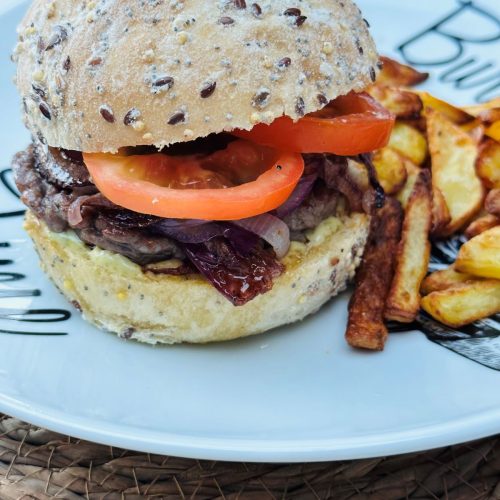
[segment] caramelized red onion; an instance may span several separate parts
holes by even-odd
[[[288,226],[279,218],[273,215],[268,213],[257,216],[243,219],[231,222],[235,225],[257,235],[272,246],[278,258],[282,258],[287,254],[290,247],[290,231]]]

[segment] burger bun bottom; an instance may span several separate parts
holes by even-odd
[[[117,334],[121,337],[151,344],[196,343],[204,343],[234,339],[264,332],[286,324],[296,322],[315,312],[332,297],[345,289],[360,263],[369,228],[369,217],[363,214],[328,218],[308,234],[308,243],[293,242],[290,251],[283,260],[287,270],[274,283],[272,290],[239,307],[235,307],[199,275],[175,276],[144,273],[140,267],[124,257],[108,251],[87,246],[71,231],[55,234],[29,211],[25,221],[25,228],[33,240],[43,269],[67,299],[82,312],[85,319],[99,328]]]

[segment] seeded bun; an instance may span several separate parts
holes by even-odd
[[[369,222],[367,215],[357,214],[340,219],[330,217],[309,235],[309,244],[295,243],[283,262],[286,266],[285,274],[276,279],[272,290],[241,307],[234,307],[200,276],[182,277],[146,274],[138,266],[122,256],[98,248],[90,249],[71,232],[59,234],[52,232],[32,214],[28,213],[25,224],[39,254],[42,267],[65,296],[82,311],[85,318],[98,327],[116,333],[121,336],[152,344],[185,342],[202,343],[233,339],[263,332],[288,323],[296,322],[315,312],[328,300],[346,287],[360,261],[368,231]]]
[[[303,114],[320,109],[329,101],[352,90],[360,91],[376,78],[378,58],[373,41],[358,9],[351,0],[260,0],[258,4],[247,0],[138,1],[134,0],[35,0],[19,29],[19,41],[12,58],[18,63],[17,85],[23,98],[25,121],[31,132],[52,146],[88,152],[114,152],[122,146],[153,145],[159,147],[237,128],[249,129],[259,122],[269,122],[284,114],[298,120]]]

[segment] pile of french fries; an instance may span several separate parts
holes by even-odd
[[[396,116],[396,123],[388,146],[374,153],[374,165],[389,202],[372,219],[369,239],[356,280],[356,287],[349,306],[349,316],[346,338],[350,346],[381,351],[387,338],[387,321],[410,323],[415,320],[421,308],[441,323],[453,327],[458,327],[500,312],[500,98],[483,104],[459,108],[413,87],[429,76],[388,58],[383,58],[384,65],[379,80],[367,91]],[[455,263],[448,268],[427,275],[432,241],[449,237],[456,233],[463,233],[468,240],[461,248]]]

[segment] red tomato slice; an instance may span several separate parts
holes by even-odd
[[[284,151],[290,151],[302,153],[331,153],[339,155],[353,155],[370,152],[383,147],[388,143],[394,123],[395,117],[365,92],[357,94],[352,92],[350,94],[337,98],[318,112],[312,113],[294,123],[290,117],[281,117],[269,124],[258,124],[251,131],[237,130],[231,132],[236,136]]]
[[[245,141],[238,140],[229,144],[226,149],[207,155],[169,156],[162,154],[124,156],[107,154],[83,154],[84,161],[97,187],[104,196],[116,204],[136,212],[171,218],[217,220],[236,220],[261,214],[276,208],[285,202],[297,184],[304,170],[304,162],[301,155],[281,152]]]

